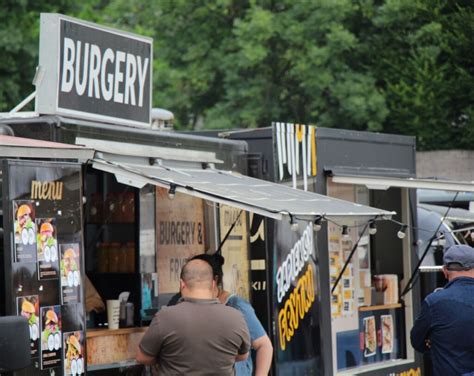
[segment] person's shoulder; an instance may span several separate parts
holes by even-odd
[[[229,297],[229,298],[226,305],[237,308],[242,307],[251,307],[250,303],[248,301],[241,297],[237,295],[234,294]]]
[[[425,300],[426,303],[431,306],[449,299],[452,292],[449,288],[439,288],[441,289],[437,289],[426,297]]]
[[[242,313],[237,309],[234,306],[222,304],[216,305],[218,308],[216,309],[222,310],[220,311],[225,312],[226,315],[229,315],[235,317],[243,317]]]
[[[180,304],[175,304],[177,305],[169,306],[164,306],[154,315],[159,319],[161,319],[175,316],[177,312],[181,310]]]

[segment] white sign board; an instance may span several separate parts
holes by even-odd
[[[105,27],[57,14],[41,13],[39,70],[37,77],[36,113],[45,114],[54,114],[137,127],[150,127],[152,89],[152,39]]]

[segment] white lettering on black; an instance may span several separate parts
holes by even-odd
[[[98,45],[76,41],[70,38],[64,38],[63,45],[62,77],[60,88],[61,92],[68,93],[74,89],[79,96],[86,95],[91,98],[95,98],[135,106],[143,107],[145,83],[147,78],[149,62],[150,59],[121,51],[115,51],[110,48],[101,51]]]
[[[301,238],[295,244],[288,254],[286,258],[278,269],[276,274],[277,292],[277,299],[279,303],[281,303],[285,295],[289,290],[292,282],[295,281],[298,275],[303,269],[306,262],[309,258],[313,251],[313,229],[311,224],[309,224],[304,231]]]

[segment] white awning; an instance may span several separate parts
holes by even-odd
[[[218,203],[229,205],[275,219],[282,219],[285,215],[301,220],[313,220],[319,217],[331,218],[348,216],[390,218],[395,213],[325,196],[254,178],[212,168],[169,167],[163,164],[148,165],[128,163],[115,160],[100,159],[96,157],[92,162],[92,166],[96,169],[114,174],[119,182],[139,188],[149,184],[167,188],[174,187],[176,191]]]
[[[334,183],[339,183],[359,185],[364,185],[371,189],[378,189],[385,190],[391,187],[411,188],[463,192],[474,192],[474,182],[464,181],[455,181],[428,179],[406,178],[395,178],[375,176],[359,176],[339,175],[335,175],[331,178]]]
[[[6,157],[38,159],[64,159],[85,161],[94,157],[94,150],[86,147],[68,144],[46,141],[32,139],[12,136],[0,135],[0,157]]]

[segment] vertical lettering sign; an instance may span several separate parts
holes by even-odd
[[[203,200],[184,194],[177,193],[173,200],[169,198],[167,189],[157,188],[156,199],[157,209],[156,214],[157,237],[156,241],[157,247],[158,293],[175,293],[179,291],[179,282],[181,269],[187,259],[197,254],[204,253],[205,249],[204,210],[204,205]]]
[[[316,321],[309,318],[314,314],[311,309],[316,298],[316,284],[315,265],[311,256],[314,251],[313,226],[309,222],[305,228],[300,224],[302,232],[297,232],[298,237],[296,240],[287,223],[283,224],[278,223],[276,227],[277,265],[275,277],[276,287],[275,291],[277,307],[276,313],[278,344],[279,351],[286,351],[291,344],[296,349],[306,349],[299,351],[313,353],[316,349],[311,350],[300,343],[310,343],[314,340],[304,337],[308,335],[314,335],[314,328],[311,328],[311,322]],[[307,356],[301,353],[301,359]]]
[[[41,14],[40,56],[40,72],[37,84],[37,97],[36,106],[37,112],[59,114],[132,126],[146,127],[150,126],[152,54],[152,40],[147,38],[55,14]]]

